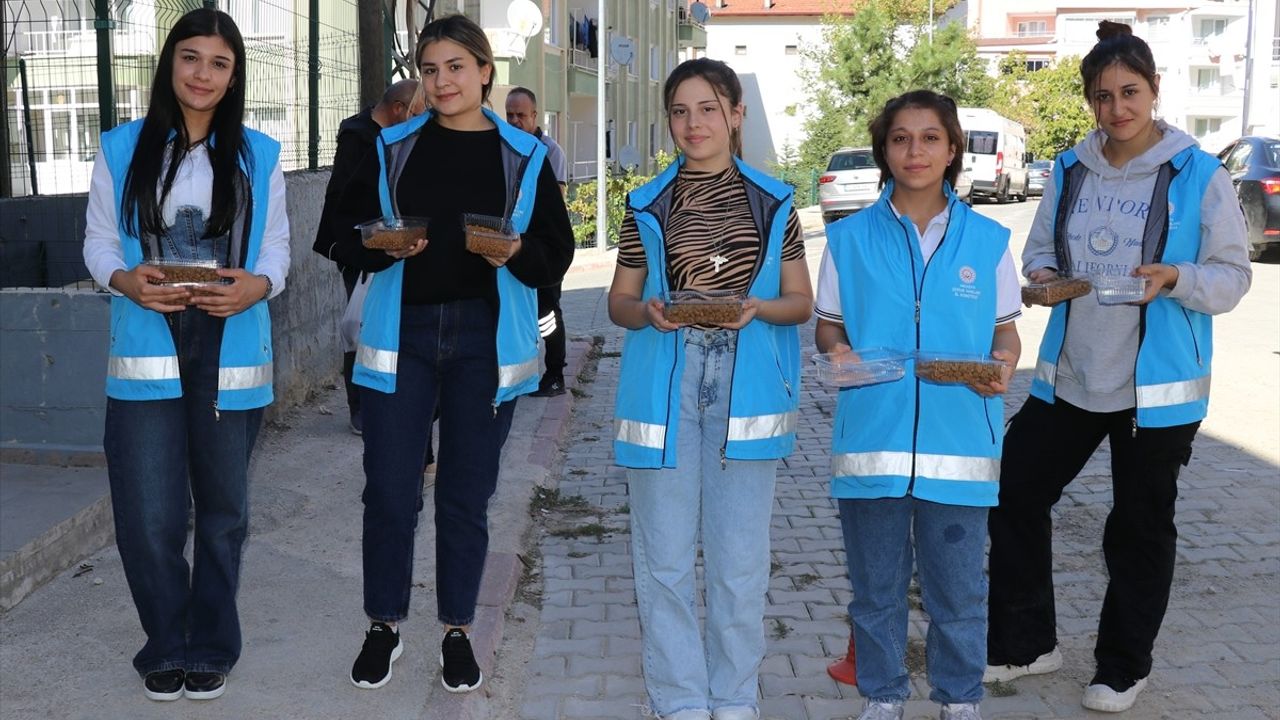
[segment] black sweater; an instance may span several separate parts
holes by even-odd
[[[501,139],[497,130],[457,131],[444,128],[432,120],[425,125],[406,162],[396,189],[398,210],[404,216],[429,217],[427,249],[406,261],[403,295],[404,304],[428,304],[478,298],[497,303],[496,271],[483,257],[466,251],[461,215],[468,212],[499,216],[504,214],[506,196],[500,150]],[[522,250],[505,264],[517,279],[531,287],[554,286],[561,281],[572,260],[574,248],[572,230],[562,196],[550,165],[544,161],[538,176],[535,202],[527,230],[522,235]],[[357,232],[340,241],[332,256],[343,264],[374,272],[389,267],[395,260],[381,251],[363,249]],[[371,161],[375,203],[378,166],[375,152]]]

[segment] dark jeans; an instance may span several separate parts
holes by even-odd
[[[492,405],[497,388],[496,315],[484,300],[465,300],[440,305],[403,306],[395,393],[389,394],[361,387],[364,428],[365,507],[363,526],[364,607],[370,619],[396,622],[408,615],[414,551],[414,537],[422,502],[423,460],[434,407],[440,415],[438,466],[434,487],[439,621],[453,626],[471,623],[488,546],[487,505],[497,485],[501,451],[511,424],[515,401]]]
[[[262,418],[262,410],[232,411],[216,409],[219,354],[224,321],[195,308],[167,315],[178,353],[183,398],[147,401],[107,400],[105,443],[117,541],[128,583],[147,641],[132,661],[139,674],[176,668],[192,671],[229,672],[241,653],[241,636],[236,601],[242,547],[248,528],[248,462]],[[192,502],[195,510],[193,566],[189,567],[183,554]]]
[[[563,372],[566,365],[566,337],[563,313],[560,305],[561,287],[558,283],[555,287],[541,288],[537,290],[539,323],[541,327],[550,321],[549,316],[554,317],[554,330],[543,335],[545,346],[544,362],[546,369],[543,377],[563,380]]]
[[[1031,396],[1012,419],[1004,443],[999,504],[988,516],[991,540],[988,663],[1025,665],[1056,646],[1050,510],[1105,437],[1109,438],[1112,454],[1113,506],[1105,524],[1103,551],[1110,578],[1101,614],[1095,654],[1098,680],[1123,689],[1149,674],[1152,664],[1151,652],[1167,607],[1174,569],[1177,534],[1174,517],[1179,469],[1188,463],[1199,423],[1163,428],[1138,428],[1134,437],[1133,410],[1105,413],[1089,412],[1058,399],[1052,405]]]

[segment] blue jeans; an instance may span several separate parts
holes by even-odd
[[[987,583],[983,570],[988,508],[936,504],[909,497],[865,500],[840,499],[839,506],[849,574],[854,597],[849,607],[857,650],[857,687],[862,696],[878,701],[905,701],[911,692],[905,663],[908,621],[907,589],[912,575],[913,553],[918,567],[924,607],[930,620],[926,638],[926,660],[932,700],[939,703],[975,703],[983,697],[982,678],[986,662]]]
[[[423,464],[434,412],[438,405],[440,423],[436,481],[434,487],[439,621],[448,625],[468,625],[473,619],[488,544],[487,507],[496,488],[502,448],[510,427],[516,401],[492,405],[497,390],[496,313],[484,300],[465,300],[435,305],[406,305],[401,308],[400,346],[395,390],[392,394],[361,387],[365,474],[363,535],[364,609],[373,621],[395,622],[408,617],[416,527],[423,504]]]
[[[178,668],[190,671],[229,672],[241,653],[241,635],[236,602],[242,546],[248,529],[248,462],[262,418],[262,410],[232,411],[216,410],[218,363],[224,321],[194,308],[166,315],[177,349],[183,396],[176,399],[145,401],[107,400],[105,444],[117,542],[128,584],[148,641],[132,661],[139,674]],[[191,503],[195,509],[193,565],[189,567],[184,554]]]
[[[215,238],[203,238],[208,226],[202,209],[192,206],[182,206],[176,209],[174,224],[168,228],[167,232],[157,238],[162,257],[169,259],[192,260],[217,260],[230,267],[229,249],[230,235],[224,234]]]
[[[763,621],[770,566],[770,527],[777,462],[722,460],[721,451],[726,439],[736,339],[736,332],[687,329],[675,469],[628,471],[634,575],[642,634],[645,682],[652,709],[662,716],[687,709],[713,709],[734,706],[757,707],[757,670],[765,652]],[[704,646],[696,611],[695,566],[699,536],[702,541],[706,598],[706,641]]]

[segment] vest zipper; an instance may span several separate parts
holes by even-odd
[[[1181,310],[1188,327],[1191,338],[1193,343],[1193,347],[1196,355],[1197,363],[1199,366],[1203,367],[1203,362],[1198,345],[1198,341],[1196,337],[1195,332],[1185,306]]]
[[[215,422],[220,422],[220,414],[217,401],[216,399],[212,402],[212,406],[215,417]]]
[[[729,379],[729,392],[727,408],[727,419],[724,439],[720,451],[720,462],[722,471],[727,468],[727,446],[731,417],[734,382],[733,381],[736,374],[737,359],[738,355],[736,351],[736,343],[735,341],[734,359]],[[737,331],[734,331],[736,336]]]

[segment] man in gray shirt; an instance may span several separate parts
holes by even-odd
[[[561,286],[557,285],[551,288],[538,288],[539,328],[546,345],[545,358],[546,369],[540,381],[538,390],[530,395],[536,397],[548,397],[560,395],[565,392],[563,373],[566,362],[566,344],[562,310],[560,306]],[[566,158],[563,149],[538,126],[536,95],[525,87],[516,87],[509,91],[506,101],[506,116],[509,123],[539,138],[547,147],[547,158],[563,193],[567,186]]]

